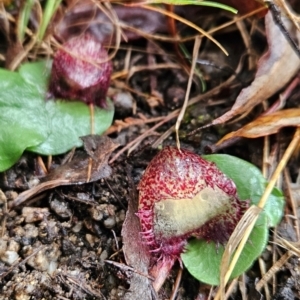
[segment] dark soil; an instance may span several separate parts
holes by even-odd
[[[151,147],[155,141],[175,124],[177,118],[173,118],[149,134],[135,145],[130,154],[124,153],[111,163],[112,173],[109,177],[93,182],[79,185],[75,184],[53,188],[33,197],[13,209],[9,209],[13,200],[22,192],[32,187],[37,179],[42,178],[37,156],[26,152],[15,166],[0,175],[0,216],[1,220],[0,257],[0,299],[121,299],[129,288],[132,272],[124,267],[126,263],[122,249],[122,239],[121,232],[128,205],[136,193],[136,188],[143,172],[159,148]],[[207,84],[208,91],[216,87],[233,75],[233,81],[213,95],[205,98],[188,109],[180,129],[181,147],[189,149],[202,155],[212,145],[227,133],[239,128],[261,113],[262,106],[257,107],[244,118],[224,126],[210,127],[189,135],[194,130],[208,123],[230,109],[239,91],[253,79],[255,70],[250,70],[246,60],[240,60],[246,50],[237,27],[229,27],[215,36],[230,53],[228,58],[223,55],[217,47],[207,40],[203,40],[200,55],[201,60],[198,66]],[[129,79],[128,86],[136,92],[131,94],[133,98],[117,98],[124,90],[117,87],[121,85],[118,80],[112,80],[112,92],[116,101],[116,109],[115,120],[124,120],[128,117],[134,117],[146,120],[151,118],[167,116],[182,105],[189,76],[181,69],[169,69],[135,72]],[[273,294],[267,299],[300,299],[299,272],[299,259],[291,255],[274,278],[269,290]],[[143,38],[122,45],[124,47],[132,46],[139,51],[132,51],[131,66],[144,66],[151,62],[161,62],[178,61],[172,44],[162,43],[153,43]],[[235,144],[218,152],[237,156],[262,167],[263,139],[241,140]],[[263,289],[261,294],[255,290],[255,283],[261,276],[258,261],[240,280],[240,288],[235,284],[228,299],[243,299],[243,293],[250,299],[260,299],[267,297]],[[196,280],[184,269],[182,279],[176,294],[176,300],[208,299],[211,287]],[[108,136],[122,146],[111,154],[111,158],[123,147],[148,130],[156,123],[125,126],[119,131],[112,130]],[[251,32],[252,45],[251,54],[259,57],[266,47],[262,20],[254,19],[246,19],[245,25]],[[261,257],[268,268],[284,254],[285,250],[270,243]],[[169,299],[180,265],[174,267],[170,276],[159,295],[159,299]],[[276,233],[287,234],[286,239],[297,242],[294,226],[285,218]],[[271,141],[272,146],[285,148],[293,131],[288,129],[283,135],[279,135]],[[123,70],[127,51],[119,50],[114,60],[114,72]],[[202,23],[204,28],[213,20],[215,11],[204,10]],[[297,177],[299,161],[295,156],[289,166],[294,181]],[[191,98],[202,93],[200,80],[195,77]],[[175,135],[173,131],[159,146],[175,145]],[[64,156],[52,158],[51,170],[62,164]],[[227,13],[223,13],[215,21],[218,25],[229,19]],[[193,43],[187,43],[188,51],[192,53]],[[188,34],[189,29],[182,28],[181,34]],[[144,51],[148,49],[157,54],[149,55]],[[235,73],[240,62],[242,67],[238,74]],[[288,206],[285,213],[292,214]],[[152,96],[144,97],[141,93]],[[272,261],[272,255],[277,258]]]

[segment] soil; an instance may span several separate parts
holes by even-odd
[[[101,299],[116,300],[124,297],[130,286],[131,279],[135,270],[126,269],[126,262],[122,248],[122,228],[130,201],[137,201],[137,186],[145,169],[160,147],[176,144],[173,130],[153,149],[153,144],[176,123],[176,118],[172,118],[156,129],[148,132],[158,121],[147,124],[146,120],[159,117],[165,118],[183,104],[188,78],[188,74],[182,69],[167,68],[150,71],[134,72],[127,83],[134,92],[130,94],[122,89],[118,80],[113,80],[111,92],[115,100],[115,120],[123,120],[126,124],[117,131],[112,127],[108,136],[121,147],[108,154],[112,160],[118,151],[146,132],[146,137],[133,144],[133,148],[121,154],[109,164],[112,170],[110,176],[89,183],[60,186],[43,191],[11,209],[13,202],[19,194],[33,187],[37,180],[44,178],[40,171],[41,163],[37,155],[26,152],[15,166],[0,175],[0,213],[2,229],[0,243],[0,299]],[[233,55],[226,58],[215,45],[207,41],[202,44],[199,65],[209,92],[233,75],[234,79],[226,86],[188,108],[180,129],[181,147],[189,149],[200,155],[210,150],[212,145],[226,134],[239,128],[260,114],[263,106],[257,107],[244,118],[223,126],[209,127],[190,135],[195,130],[229,110],[240,90],[252,80],[256,70],[250,70],[246,62],[239,61],[246,51],[238,30],[235,26],[223,31],[215,36]],[[273,280],[274,284],[269,290],[272,295],[267,296],[263,289],[258,293],[254,286],[261,276],[259,263],[264,262],[268,270],[272,265],[272,255],[276,254],[279,259],[286,251],[269,243],[260,261],[255,262],[252,268],[232,288],[229,299],[292,299],[300,299],[299,272],[299,259],[291,254]],[[146,66],[150,61],[159,62],[176,61],[176,52],[171,44],[147,42],[144,38],[129,43],[136,51],[132,51],[131,62],[136,66]],[[240,157],[260,167],[263,159],[263,139],[240,140],[233,145],[218,151]],[[196,280],[185,269],[174,300],[208,299],[216,290]],[[266,45],[262,21],[250,19],[244,23],[249,30],[252,25],[252,51],[258,58],[265,51]],[[176,264],[157,298],[170,299],[180,266]],[[276,231],[288,240],[296,242],[295,228],[285,218]],[[271,146],[285,148],[293,131],[287,130],[271,142]],[[119,50],[113,62],[115,72],[123,70],[127,51]],[[299,161],[295,156],[288,167],[295,182],[297,176]],[[52,157],[50,171],[62,165],[66,155]],[[191,97],[201,94],[201,81],[196,78],[192,86]],[[207,10],[203,24],[208,24],[213,15]],[[140,120],[140,125],[130,124],[130,116]],[[221,14],[218,24],[229,18],[226,14]],[[139,51],[147,49],[159,54],[154,55]],[[238,74],[234,73],[240,63],[242,67]],[[187,44],[191,54],[193,45]],[[45,164],[48,158],[42,157]],[[286,214],[291,213],[288,206]],[[77,149],[76,154],[84,150]],[[270,240],[274,239],[271,231]]]

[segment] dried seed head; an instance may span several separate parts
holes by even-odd
[[[49,88],[50,97],[72,100],[81,100],[88,104],[93,104],[100,107],[105,107],[106,105],[105,97],[109,86],[112,69],[111,62],[109,61],[107,52],[99,42],[91,34],[84,34],[73,38],[63,44],[62,48],[57,51],[54,57],[51,74]]]
[[[153,159],[147,168],[139,185],[139,207],[137,215],[140,219],[142,230],[142,236],[152,252],[157,253],[157,257],[177,259],[184,249],[187,239],[192,236],[223,244],[228,240],[237,223],[248,206],[248,201],[239,201],[235,184],[218,169],[214,163],[209,162],[192,152],[171,147],[166,147]]]

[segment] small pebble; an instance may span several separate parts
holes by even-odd
[[[73,232],[76,233],[80,232],[82,228],[83,224],[83,222],[82,221],[78,221],[72,229]]]
[[[25,219],[26,224],[27,223],[30,223],[40,221],[47,217],[50,213],[48,208],[27,207],[26,208],[25,206],[22,210],[22,215]]]
[[[108,252],[105,250],[104,249],[100,255],[100,262],[103,263],[104,263],[104,262],[108,257]]]
[[[91,247],[93,247],[95,243],[99,241],[99,239],[95,236],[90,234],[86,234],[85,237],[88,242],[89,243]]]
[[[33,256],[28,259],[27,263],[32,267],[37,270],[44,271],[48,272],[51,275],[56,270],[57,266],[57,261],[61,254],[60,248],[58,244],[54,243],[52,243],[52,244],[44,248],[40,251],[39,251]],[[30,254],[37,248],[35,247],[31,249]]]
[[[53,211],[59,216],[62,218],[69,218],[72,216],[72,212],[69,207],[67,203],[65,202],[60,201],[56,199],[54,199],[54,200],[50,202],[50,206]]]
[[[40,223],[39,228],[39,236],[42,242],[47,243],[49,243],[56,239],[60,230],[58,226],[57,227],[57,222],[56,222],[52,220],[48,220]]]
[[[1,189],[0,190],[0,205],[2,205],[7,202],[7,199],[5,195]]]
[[[18,253],[14,251],[10,251],[8,250],[4,252],[3,255],[0,256],[0,260],[9,265],[12,265],[19,257]]]
[[[116,225],[116,221],[115,216],[112,216],[108,217],[105,221],[104,219],[103,224],[107,229],[111,229]]]
[[[20,247],[19,243],[18,243],[12,239],[9,241],[9,243],[7,248],[9,251],[13,251],[18,252],[20,248]]]

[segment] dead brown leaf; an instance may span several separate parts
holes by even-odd
[[[277,25],[275,24],[270,12],[268,12],[265,18],[266,32],[269,48],[269,49],[261,58],[258,63],[258,69],[254,80],[250,86],[242,90],[236,100],[236,101],[231,110],[213,121],[207,126],[221,124],[231,119],[248,111],[265,100],[266,100],[287,84],[299,71],[300,65],[300,61],[297,55],[291,47]],[[293,34],[293,29],[295,32],[295,28],[292,29],[291,22],[284,18],[283,21],[288,30]],[[300,32],[296,31],[297,39],[300,39]]]
[[[140,274],[148,274],[148,270],[150,262],[150,256],[148,250],[143,242],[141,238],[140,232],[141,232],[139,220],[135,213],[137,212],[138,203],[138,199],[137,195],[136,190],[133,183],[130,184],[131,188],[130,198],[128,202],[128,210],[126,214],[126,218],[124,222],[122,230],[123,244],[123,251],[125,258],[127,264],[139,272],[133,272],[130,281],[130,289],[126,294],[123,299],[126,300],[137,299],[150,300],[154,297],[152,291],[153,289],[151,281],[145,276]]]
[[[15,207],[23,203],[28,199],[47,190],[60,186],[76,184],[83,184],[87,182],[87,173],[89,161],[91,157],[93,162],[92,164],[91,177],[89,183],[104,178],[109,177],[111,173],[111,169],[108,163],[109,157],[113,150],[119,146],[106,136],[90,135],[82,138],[86,152],[78,152],[71,161],[52,170],[48,175],[43,178],[41,183],[34,187],[18,195],[18,197],[12,202],[11,207]]]
[[[219,145],[230,139],[237,137],[252,138],[256,138],[277,133],[282,127],[293,126],[300,126],[300,109],[296,108],[292,109],[288,109],[279,111],[266,115],[260,116],[255,120],[249,123],[240,129],[234,132],[232,132],[224,136],[216,145]]]

